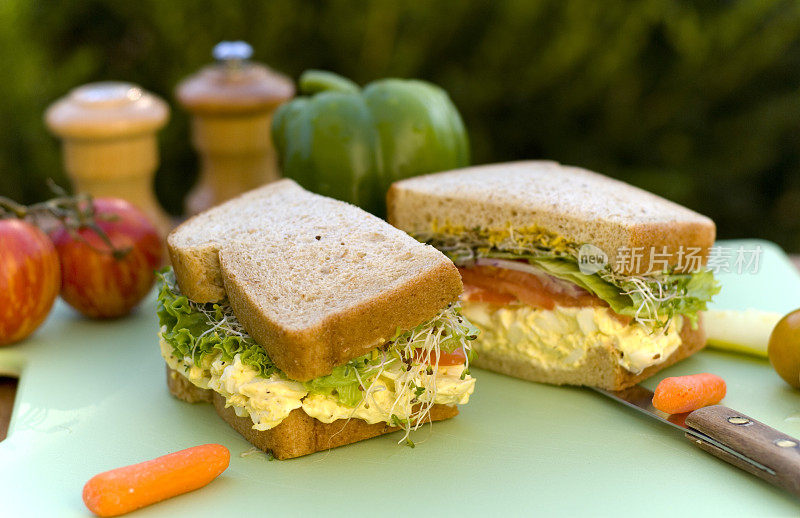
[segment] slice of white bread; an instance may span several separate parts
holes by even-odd
[[[211,390],[198,388],[179,373],[167,367],[167,384],[171,393],[177,398],[190,403],[211,402],[219,416],[253,445],[281,460],[298,457],[367,439],[399,430],[384,423],[370,424],[360,419],[338,420],[328,423],[324,423],[307,415],[302,409],[294,409],[286,419],[274,428],[264,431],[253,430],[251,418],[237,416],[232,408],[225,408],[225,398]],[[448,419],[458,414],[457,407],[437,404],[432,407],[426,422]]]
[[[456,268],[442,253],[352,205],[310,193],[288,179],[255,190],[188,220],[168,236],[168,248],[180,289],[189,298],[197,302],[216,301],[227,296],[239,321],[256,341],[265,348],[273,362],[290,378],[303,382],[330,373],[334,367],[363,354],[391,339],[398,328],[410,329],[436,316],[448,303],[455,301],[463,288]]]
[[[715,238],[715,226],[712,220],[677,204],[620,181],[576,167],[565,166],[549,161],[522,161],[478,166],[406,179],[392,184],[387,196],[388,221],[397,227],[415,235],[430,233],[433,225],[453,224],[466,228],[499,229],[536,227],[562,236],[569,242],[580,245],[588,243],[600,248],[607,254],[610,266],[621,273],[632,274],[646,273],[650,267],[651,252],[657,252],[658,265],[665,259],[670,265],[694,266],[687,260],[680,261],[679,254],[697,248],[703,264]],[[618,261],[619,255],[630,257],[630,249],[642,254],[640,261]]]
[[[646,368],[638,374],[626,370],[618,362],[618,351],[609,346],[600,345],[587,350],[583,361],[575,367],[545,367],[533,361],[511,358],[506,355],[492,351],[480,351],[472,363],[478,367],[530,381],[559,385],[577,385],[595,387],[615,391],[624,389],[650,377],[659,371],[695,353],[705,346],[706,338],[701,325],[695,330],[685,324],[680,333],[681,345],[664,361]]]

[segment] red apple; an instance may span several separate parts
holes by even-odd
[[[62,274],[61,296],[70,305],[86,316],[93,318],[113,318],[128,314],[149,292],[154,282],[155,275],[154,270],[160,265],[162,257],[162,244],[156,229],[144,213],[127,201],[115,198],[98,198],[93,201],[96,223],[109,239],[111,246],[91,227],[83,227],[71,233],[66,228],[58,228],[50,235],[58,252]]]
[[[0,346],[21,340],[29,335],[40,326],[48,314],[59,291],[60,285],[60,273],[58,257],[55,248],[46,234],[28,222],[16,219],[1,219],[0,224]]]

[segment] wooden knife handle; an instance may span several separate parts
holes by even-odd
[[[738,467],[794,494],[800,497],[800,440],[782,433],[748,416],[721,405],[715,405],[696,410],[686,417],[686,425],[694,429],[763,466],[759,467],[736,456],[710,442],[687,433],[686,437],[704,450]]]

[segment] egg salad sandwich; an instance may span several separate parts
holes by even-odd
[[[457,405],[467,403],[476,383],[469,373],[470,343],[478,332],[461,314],[458,299],[463,287],[457,270],[444,254],[354,206],[307,192],[291,180],[282,180],[249,192],[187,220],[169,235],[167,241],[172,268],[162,272],[158,307],[160,348],[167,365],[168,386],[173,395],[188,402],[212,402],[217,413],[252,444],[280,459],[296,457],[404,429],[403,439],[425,423],[450,418],[458,413]]]
[[[626,388],[701,349],[706,344],[700,314],[719,287],[712,274],[704,266],[715,237],[715,225],[709,218],[635,187],[586,170],[543,160],[480,166],[412,178],[394,183],[387,196],[389,222],[447,254],[459,268],[464,285],[463,312],[482,332],[474,344],[477,366],[536,382],[593,386],[611,390]]]

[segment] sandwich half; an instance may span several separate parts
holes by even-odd
[[[212,402],[219,415],[253,444],[280,459],[296,457],[397,430],[409,432],[427,422],[455,417],[458,405],[467,403],[476,383],[467,370],[471,343],[478,331],[461,315],[458,300],[463,287],[457,270],[443,254],[356,207],[307,192],[290,180],[283,180],[249,192],[188,220],[169,235],[167,241],[172,267],[162,274],[158,305],[160,349],[168,367],[168,387],[174,396],[189,402]]]
[[[447,254],[458,267],[464,283],[463,312],[482,332],[474,344],[477,366],[536,382],[593,386],[611,390],[626,388],[701,349],[706,344],[700,314],[719,287],[712,274],[704,266],[715,237],[715,225],[709,218],[633,186],[586,170],[546,161],[530,161],[473,167],[408,179],[393,184],[387,196],[389,222]]]

